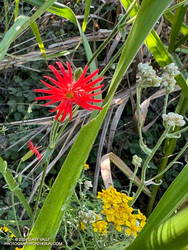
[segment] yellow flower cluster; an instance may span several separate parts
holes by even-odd
[[[23,250],[23,248],[16,247],[15,250]]]
[[[11,234],[8,236],[11,238],[15,238],[16,237],[8,227],[4,226],[2,227],[0,227],[0,231],[3,232]]]
[[[92,222],[93,231],[101,234],[107,234],[107,229],[108,223],[106,221],[102,220],[98,221],[97,221],[93,223]]]
[[[136,236],[138,232],[142,229],[145,224],[146,218],[138,209],[138,213],[134,213],[134,209],[133,208],[129,206],[128,202],[134,198],[130,197],[123,193],[118,192],[115,188],[111,186],[111,187],[106,190],[102,190],[102,192],[99,192],[97,198],[102,200],[103,204],[103,209],[100,213],[104,214],[108,223],[112,223],[117,231],[127,233],[125,234]]]

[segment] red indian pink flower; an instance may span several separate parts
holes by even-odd
[[[36,89],[33,91],[49,94],[47,95],[35,98],[35,100],[50,100],[43,106],[47,106],[55,103],[59,103],[56,108],[49,111],[52,112],[58,111],[55,117],[56,120],[64,121],[69,114],[70,120],[72,119],[72,113],[73,105],[77,105],[85,109],[90,110],[101,110],[102,108],[91,103],[97,103],[103,101],[100,99],[94,99],[94,97],[102,92],[101,90],[94,93],[92,92],[103,87],[103,84],[95,86],[98,82],[100,82],[105,78],[99,77],[93,80],[94,77],[98,74],[99,70],[95,70],[94,72],[87,76],[86,77],[88,66],[85,66],[83,71],[78,80],[75,81],[73,78],[73,74],[72,69],[70,63],[66,62],[67,70],[64,67],[61,62],[55,62],[59,68],[60,72],[53,65],[49,65],[49,68],[55,76],[57,78],[55,79],[49,76],[43,76],[47,79],[52,82],[52,85],[42,80],[40,81],[49,89]]]
[[[32,151],[34,155],[35,154],[37,156],[38,160],[41,160],[42,156],[39,151],[38,152],[39,147],[37,147],[31,142],[33,141],[29,141],[27,144],[30,151]]]

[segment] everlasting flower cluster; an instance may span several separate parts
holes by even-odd
[[[165,125],[170,126],[179,126],[181,127],[185,125],[185,120],[184,122],[183,116],[176,113],[171,112],[167,114],[163,114],[162,117]]]
[[[94,222],[98,219],[100,218],[94,211],[90,210],[85,211],[81,210],[78,214],[80,219],[82,222],[82,223],[87,224],[89,223],[90,224]]]
[[[89,188],[93,187],[92,182],[87,180],[84,182],[85,191],[89,190]]]
[[[170,64],[165,67],[164,68],[164,73],[162,75],[162,83],[161,81],[162,85],[166,88],[167,93],[169,93],[173,91],[175,87],[176,83],[175,77],[180,74],[180,73],[177,66],[173,63]]]
[[[134,155],[132,159],[132,164],[137,167],[140,167],[142,162],[142,158],[141,158],[136,155]]]
[[[142,87],[159,87],[161,82],[161,78],[157,76],[156,72],[155,71],[152,66],[151,66],[147,63],[139,63],[138,66],[139,74],[139,78],[138,83],[141,83],[142,85]]]
[[[104,215],[105,215],[107,223],[112,223],[114,227],[117,231],[131,235],[136,236],[138,232],[142,229],[145,224],[146,218],[139,210],[138,213],[134,213],[134,209],[133,208],[129,206],[128,202],[134,198],[132,198],[123,193],[118,192],[116,189],[111,186],[111,187],[106,190],[102,190],[102,192],[99,192],[97,198],[101,199],[103,203],[103,210],[100,212]]]

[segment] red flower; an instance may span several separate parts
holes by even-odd
[[[32,142],[33,141],[29,141],[27,145],[28,145],[29,150],[33,152],[33,154],[35,154],[37,156],[38,160],[41,160],[42,156],[39,152],[38,149],[40,147],[36,147]]]
[[[68,63],[66,63],[67,67],[67,71],[64,67],[61,62],[55,62],[59,68],[60,72],[52,65],[49,65],[49,68],[55,76],[57,78],[55,79],[49,76],[43,76],[54,84],[52,85],[42,80],[41,81],[48,89],[36,89],[33,91],[49,94],[44,96],[35,98],[35,100],[50,100],[43,106],[47,106],[59,102],[56,108],[49,111],[52,112],[58,111],[54,119],[58,120],[61,115],[60,121],[64,121],[64,120],[68,114],[71,120],[72,118],[72,111],[73,105],[77,105],[85,109],[90,110],[101,110],[102,108],[92,104],[93,103],[101,102],[102,100],[92,98],[103,91],[98,91],[97,93],[93,93],[94,90],[100,89],[103,85],[96,86],[94,87],[97,83],[103,81],[103,76],[93,80],[93,77],[96,76],[99,71],[97,68],[94,72],[87,76],[86,75],[89,66],[85,66],[83,71],[78,80],[74,81],[71,65]]]

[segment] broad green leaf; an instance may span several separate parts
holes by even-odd
[[[187,164],[176,178],[169,187],[158,203],[156,207],[149,218],[144,228],[135,240],[127,250],[135,250],[139,249],[139,246],[143,245],[145,241],[148,241],[148,236],[152,230],[159,226],[171,216],[177,208],[188,196],[188,191],[187,187],[188,179],[188,164]],[[157,237],[157,234],[154,236]],[[153,249],[157,249],[155,248],[150,248]]]

